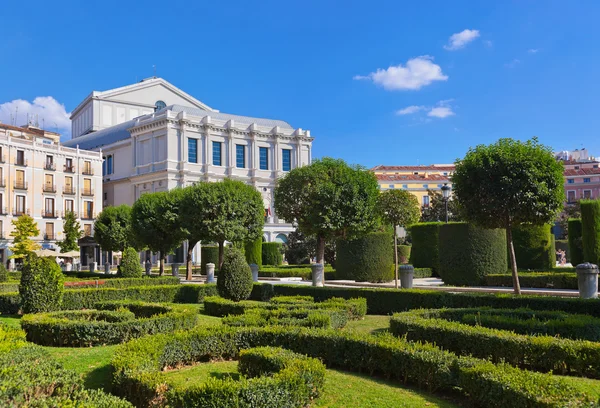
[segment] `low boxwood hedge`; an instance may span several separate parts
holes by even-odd
[[[505,362],[511,365],[536,371],[596,378],[600,378],[600,344],[588,341],[564,339],[547,336],[532,336],[517,334],[508,331],[470,325],[444,319],[445,310],[431,310],[425,309],[395,314],[390,319],[390,331],[397,336],[404,336],[411,341],[427,342],[435,344],[443,349],[462,355],[471,355],[479,358],[490,359],[494,362]]]
[[[86,280],[67,280],[64,282],[64,286],[71,289],[82,288],[100,287],[107,288],[111,287],[116,288],[121,288],[137,286],[170,285],[176,285],[180,284],[180,280],[178,277],[165,276],[161,277],[125,278],[102,279]],[[4,282],[0,284],[0,293],[18,292],[19,282]]]
[[[122,345],[116,351],[111,363],[113,371],[113,389],[130,400],[137,406],[147,406],[150,401],[163,405],[170,404],[181,406],[179,401],[169,400],[171,392],[159,373],[163,368],[220,358],[236,358],[241,349],[265,346],[280,347],[322,360],[326,365],[348,370],[380,374],[394,380],[444,392],[461,392],[486,407],[532,406],[590,406],[597,402],[595,397],[554,376],[526,371],[506,365],[497,365],[471,357],[461,357],[432,345],[412,342],[390,335],[370,336],[336,330],[281,327],[251,328],[235,328],[220,326],[214,328],[198,328],[191,331],[157,335],[149,338],[137,339]],[[270,394],[266,388],[264,398],[254,405],[246,399],[236,398],[237,392],[227,392],[228,389],[238,390],[235,384],[228,385],[217,380],[197,389],[197,397],[203,396],[202,390],[213,391],[213,383],[224,395],[209,394],[214,398],[211,406],[303,406],[306,402],[281,405],[266,399]],[[216,404],[226,397],[231,398],[231,403]],[[279,393],[286,393],[291,388],[281,387]],[[194,399],[190,398],[187,402],[192,404]]]
[[[295,277],[299,277],[305,280],[312,280],[312,270],[310,265],[291,265],[269,266],[263,265],[259,271],[259,277],[273,277],[278,278]],[[332,280],[336,279],[336,272],[331,265],[325,265],[324,268],[325,280]]]
[[[180,305],[166,305],[138,302],[104,302],[95,304],[97,310],[77,310],[24,315],[21,321],[21,325],[27,336],[28,341],[44,346],[67,347],[80,347],[113,344],[118,344],[143,335],[192,328],[197,324],[197,309]]]
[[[565,289],[578,289],[577,273],[567,272],[563,273],[555,272],[539,272],[527,273],[519,272],[519,279],[521,287],[528,288],[542,288]],[[487,286],[513,287],[512,274],[492,274],[486,276],[484,284]]]

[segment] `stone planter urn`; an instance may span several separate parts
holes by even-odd
[[[406,264],[399,266],[399,272],[401,287],[401,289],[410,289],[413,287],[414,269],[413,265]]]
[[[215,281],[214,271],[215,269],[215,264],[211,263],[207,263],[206,266],[206,272],[207,278],[206,283],[214,283]]]
[[[597,265],[589,263],[584,263],[576,266],[576,270],[578,279],[578,284],[579,294],[580,298],[586,299],[598,297],[598,275],[599,271]]]
[[[323,264],[316,263],[311,266],[312,270],[312,286],[321,287],[323,287],[324,277],[324,268]]]

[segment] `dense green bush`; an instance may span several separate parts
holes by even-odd
[[[105,302],[95,304],[97,310],[73,310],[69,311],[24,315],[21,321],[21,325],[27,335],[27,340],[40,345],[59,347],[83,347],[110,344],[118,344],[143,335],[193,328],[197,322],[197,309],[178,305],[167,306],[158,304],[126,301],[122,302]]]
[[[278,242],[262,242],[262,265],[270,265],[277,266],[281,265],[283,261],[283,257],[282,253],[283,249],[282,244]]]
[[[578,289],[578,281],[577,274],[572,272],[567,272],[563,273],[557,272],[539,272],[527,273],[519,272],[519,279],[521,287],[528,288],[540,288],[563,289]],[[513,287],[512,274],[491,274],[486,276],[484,284],[487,286]]]
[[[568,219],[568,238],[570,259],[571,265],[576,266],[584,262],[584,258],[582,236],[582,223],[581,219]]]
[[[397,246],[398,250],[398,260],[399,264],[407,264],[409,261],[412,247],[409,245],[399,245]]]
[[[182,363],[187,364],[212,358],[235,358],[239,353],[239,347],[249,348],[265,346],[279,347],[322,360],[326,365],[348,370],[371,373],[377,372],[390,379],[441,392],[461,392],[486,407],[535,406],[559,407],[568,406],[583,406],[595,403],[596,398],[579,390],[562,379],[545,374],[534,373],[505,365],[494,365],[486,361],[470,357],[460,357],[431,345],[412,342],[391,335],[367,336],[358,333],[327,329],[313,329],[288,327],[244,328],[221,327],[214,328],[199,328],[186,332],[156,335],[151,338],[137,339],[122,345],[116,351],[111,364],[114,371],[113,389],[125,396],[138,406],[147,406],[149,401],[158,401],[173,394],[164,384],[160,371],[163,366],[176,366]],[[228,392],[224,384],[215,381],[222,393],[228,395],[229,403],[218,406],[248,406],[247,400],[240,400],[236,392]],[[265,406],[284,406],[270,399],[272,393],[267,388],[264,401],[269,402]],[[206,400],[189,398],[185,400],[191,406],[198,406]],[[230,383],[230,389],[237,390],[236,384]],[[278,391],[283,394],[289,388],[283,388]],[[185,405],[180,399],[175,406]],[[198,396],[206,396],[198,390]],[[301,406],[293,403],[285,406]]]
[[[431,268],[434,273],[438,273],[440,263],[439,252],[439,230],[443,223],[439,222],[423,223],[415,224],[410,227],[410,231],[412,243],[410,258],[410,264],[417,268]]]
[[[555,240],[555,247],[556,251],[561,250],[565,251],[566,262],[570,262],[571,260],[570,256],[568,240],[564,239],[566,240]],[[558,256],[556,256],[556,260],[559,260]]]
[[[580,200],[581,212],[582,238],[584,258],[584,262],[590,262],[597,265],[600,265],[600,200]]]
[[[10,327],[4,324],[0,323],[0,355],[9,351],[22,347],[26,345],[25,333],[21,330],[16,328]]]
[[[216,269],[218,269],[219,261],[219,250],[218,246],[204,246],[204,244],[201,248],[201,273],[206,275],[206,264],[210,263],[214,264]]]
[[[279,266],[262,266],[259,271],[259,277],[273,277],[277,278],[294,277],[299,277],[305,280],[312,280],[312,269],[311,265],[281,265]],[[327,263],[324,267],[325,280],[332,280],[336,279],[336,272],[332,266]]]
[[[517,264],[519,268],[534,270],[547,270],[556,266],[556,252],[553,243],[551,229],[551,225],[544,225],[540,226],[532,225],[523,225],[513,228],[513,242]]]
[[[170,285],[179,285],[181,282],[178,277],[168,276],[144,276],[140,278],[117,278],[104,280],[100,279],[93,280],[69,281],[65,281],[65,287],[70,288],[101,287],[104,288],[122,288],[138,286]]]
[[[32,254],[26,258],[23,265],[21,279],[19,287],[19,292],[21,300],[21,306],[24,313],[30,313],[47,312],[61,309],[61,304],[63,299],[64,285],[64,277],[59,266],[53,259],[47,258],[41,258]]]
[[[468,223],[449,223],[441,226],[439,230],[439,253],[440,261],[439,274],[446,285],[473,286],[483,284],[485,275],[506,272],[508,267],[507,260],[507,249],[505,231],[501,229],[483,229]]]
[[[5,266],[4,267],[4,263],[0,262],[0,282],[7,282],[9,279],[9,275],[7,270]]]
[[[246,260],[248,264],[255,264],[262,267],[262,237],[260,237],[253,241],[246,242],[244,250],[245,250],[245,254]]]
[[[141,278],[143,274],[143,269],[141,265],[139,255],[137,251],[133,247],[129,247],[124,250],[120,266],[120,275],[125,278]]]
[[[337,251],[336,256],[336,275],[338,279],[343,279],[354,280],[360,282],[388,282],[394,279],[393,256],[393,246],[391,234],[384,232],[376,232],[354,240],[338,240],[336,244]]]
[[[226,252],[221,270],[219,271],[219,275],[217,281],[217,288],[219,293],[222,297],[236,301],[247,299],[251,293],[253,285],[251,270],[243,254],[238,249],[232,249]]]

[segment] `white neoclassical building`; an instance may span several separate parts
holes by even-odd
[[[89,150],[102,150],[104,158],[103,206],[131,204],[144,193],[167,190],[192,184],[199,181],[213,182],[228,178],[240,180],[256,187],[263,196],[265,211],[264,241],[284,241],[293,228],[291,224],[278,218],[273,205],[273,192],[277,179],[295,167],[310,164],[312,152],[312,138],[309,131],[293,127],[284,121],[258,118],[222,113],[207,106],[179,90],[161,78],[153,78],[133,85],[104,92],[93,92],[73,113],[73,139],[65,143],[66,146]],[[145,112],[151,111],[127,120],[121,120],[135,113]],[[96,118],[96,114],[105,115],[110,119]],[[103,124],[114,124],[102,129]],[[195,257],[199,256],[197,247]]]

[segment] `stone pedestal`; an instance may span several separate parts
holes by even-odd
[[[256,264],[250,264],[251,274],[252,272],[252,278],[254,282],[258,282],[258,278],[259,266]]]
[[[179,270],[180,264],[176,263],[172,263],[174,264],[171,264],[172,274],[172,276],[179,277]]]
[[[90,262],[89,265],[89,269],[90,273],[94,273],[97,269],[97,262]]]
[[[576,270],[578,278],[578,285],[580,298],[588,299],[591,298],[598,298],[598,275],[599,271],[597,265],[589,263],[584,263],[576,266]]]
[[[312,286],[321,287],[325,286],[324,285],[324,268],[323,264],[316,263],[311,266],[312,270]]]
[[[148,259],[145,264],[145,272],[147,276],[150,276],[151,274],[152,264]]]
[[[215,264],[211,263],[207,263],[206,266],[206,272],[207,278],[206,283],[214,283],[215,281],[214,276]]]
[[[413,265],[399,265],[399,274],[401,286],[402,289],[410,289],[413,287],[414,269]]]
[[[110,274],[110,270],[111,266],[109,262],[106,262],[104,265],[104,273],[106,274]]]

